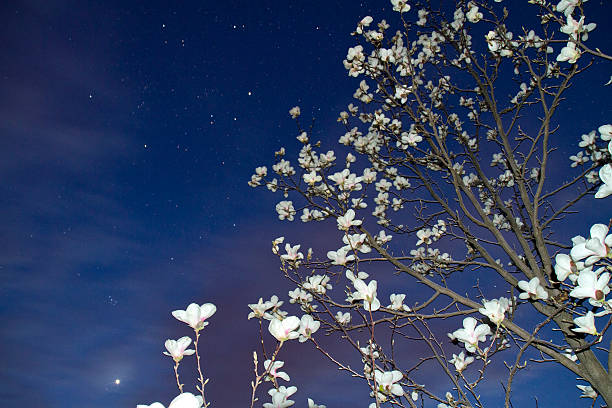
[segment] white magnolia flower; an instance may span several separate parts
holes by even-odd
[[[324,405],[315,404],[313,400],[310,398],[308,398],[308,408],[326,408],[326,406]]]
[[[594,315],[592,311],[590,311],[584,316],[578,317],[573,320],[577,328],[571,330],[575,332],[586,333],[586,334],[597,335],[599,334],[595,326],[594,319]]]
[[[199,408],[203,405],[202,396],[195,396],[194,394],[186,392],[180,394],[172,400],[168,408]]]
[[[484,307],[479,309],[480,313],[488,317],[490,321],[498,326],[502,323],[505,317],[505,313],[509,308],[509,300],[504,297],[500,298],[482,302]]]
[[[585,266],[590,266],[601,259],[607,257],[612,245],[612,234],[607,235],[609,230],[607,225],[602,224],[594,224],[590,230],[590,239],[584,241],[580,240],[575,244],[570,253],[573,260],[581,260],[585,258]]]
[[[300,319],[295,316],[291,316],[280,320],[276,317],[271,320],[268,329],[271,334],[279,341],[284,341],[292,339],[299,337],[299,333],[295,330],[299,327],[300,323]]]
[[[577,273],[577,266],[569,255],[565,254],[557,254],[555,257],[555,271],[558,282],[562,282],[569,276]]]
[[[167,352],[163,352],[164,355],[171,356],[177,362],[182,360],[183,356],[187,355],[191,355],[195,353],[195,350],[186,348],[191,344],[192,339],[188,336],[184,336],[176,340],[169,339],[165,341],[165,347],[167,350]]]
[[[581,271],[577,280],[578,285],[569,293],[569,295],[578,299],[583,299],[588,298],[591,305],[598,306],[605,302],[605,297],[610,291],[608,284],[610,280],[610,275],[607,271],[598,276],[598,272],[594,272],[589,268]],[[600,271],[604,269],[601,267]]]
[[[328,251],[327,256],[331,261],[332,259],[332,264],[345,266],[348,262],[353,261],[355,258],[354,254],[348,255],[348,252],[351,250],[345,246],[336,251]]]
[[[263,406],[265,408],[286,408],[293,405],[294,401],[287,399],[297,391],[297,388],[294,386],[289,387],[281,386],[277,389],[273,388],[268,391],[268,393],[272,398],[272,403],[264,403]]]
[[[286,242],[285,247],[286,254],[281,255],[280,258],[284,260],[291,261],[297,261],[303,259],[304,257],[302,253],[298,251],[301,245],[297,244],[299,245],[291,246],[288,242],[287,244]]]
[[[296,107],[291,108],[289,112],[290,116],[294,119],[300,116],[301,113],[300,108],[299,106],[294,106]]]
[[[598,396],[597,392],[589,385],[576,385],[576,387],[582,391],[582,396],[581,394],[580,398],[589,398],[596,399]]]
[[[529,282],[522,280],[518,282],[518,286],[523,292],[519,296],[520,299],[528,299],[537,300],[539,299],[544,300],[548,299],[548,293],[541,284],[538,277],[533,277]]]
[[[604,198],[612,194],[612,164],[607,164],[600,168],[599,173],[599,178],[603,184],[599,188],[595,195],[595,198]],[[610,143],[610,147],[612,150],[612,140]]]
[[[337,322],[342,325],[345,325],[351,322],[351,317],[350,313],[347,312],[343,313],[340,311],[338,311],[335,317]]]
[[[390,297],[391,304],[388,307],[389,309],[396,310],[410,311],[409,307],[405,305],[403,305],[403,301],[404,301],[406,295],[404,294],[391,294]]]
[[[454,364],[455,368],[458,372],[462,372],[466,367],[474,361],[474,358],[470,356],[466,357],[463,351],[458,355],[454,354],[453,353],[453,357],[449,362]]]
[[[401,13],[410,11],[410,5],[408,5],[406,0],[391,0],[391,4],[393,5],[393,10]]]
[[[340,230],[348,231],[351,226],[358,226],[362,224],[362,220],[355,220],[355,212],[353,209],[349,209],[344,216],[340,216],[337,220],[338,228]]]
[[[354,282],[355,279],[359,279],[363,280],[368,278],[369,275],[366,272],[360,271],[356,274],[358,275],[356,277],[351,270],[346,270],[345,274],[347,278],[348,279],[352,282]]]
[[[403,377],[402,373],[397,370],[382,372],[378,370],[375,370],[375,379],[381,392],[387,395],[394,394],[392,395],[400,396],[404,395],[404,391],[400,384],[397,384]]]
[[[286,381],[291,381],[289,376],[286,372],[282,372],[276,371],[284,366],[284,362],[279,360],[272,362],[269,359],[264,361],[264,366],[265,370],[269,372],[269,376],[265,379],[270,382],[273,377],[275,379],[280,378]]]
[[[301,343],[307,341],[311,336],[314,333],[318,330],[320,326],[320,322],[313,319],[311,315],[306,314],[301,317],[298,333],[299,333],[299,342]]]
[[[155,402],[149,405],[139,404],[135,407],[138,408],[165,408],[164,405],[158,402]]]
[[[571,42],[568,42],[565,47],[562,48],[560,53],[557,57],[556,60],[559,62],[567,61],[568,63],[573,64],[577,62],[577,60],[581,55],[581,50],[577,49],[575,43]]]
[[[372,280],[366,285],[364,281],[360,279],[354,279],[353,284],[357,292],[353,293],[353,300],[364,300],[363,306],[366,311],[377,311],[380,307],[380,303],[376,296],[377,286],[377,280]]]
[[[478,347],[478,342],[486,340],[486,336],[492,334],[489,326],[485,324],[481,324],[477,326],[478,321],[472,317],[466,317],[463,321],[463,325],[464,327],[457,330],[452,333],[451,337],[465,344],[465,347],[468,352],[474,352]]]
[[[571,15],[576,7],[580,4],[582,0],[562,0],[557,4],[556,9],[559,12],[563,12],[567,16]]]
[[[198,331],[207,325],[206,319],[212,316],[216,311],[216,306],[211,303],[206,303],[199,306],[195,303],[191,303],[186,310],[176,310],[171,313],[178,320],[186,323],[195,330]]]

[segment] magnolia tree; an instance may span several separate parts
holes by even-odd
[[[312,139],[312,128],[301,127],[299,106],[289,112],[298,125],[299,157],[292,163],[282,147],[272,168],[258,167],[249,183],[283,195],[276,207],[280,220],[327,223],[337,227],[336,244],[321,253],[277,237],[271,249],[279,258],[284,275],[296,285],[288,294],[289,302],[301,308],[301,318],[281,309],[283,303],[278,297],[252,304],[249,318],[258,319],[262,342],[254,356],[251,407],[268,391],[264,408],[288,408],[296,391],[280,358],[283,344],[296,339],[317,348],[337,367],[370,389],[369,407],[393,406],[484,407],[481,388],[490,381],[500,384],[505,408],[512,405],[514,379],[529,365],[553,365],[556,370],[568,370],[577,377],[577,395],[611,407],[612,403],[612,359],[608,329],[612,321],[612,298],[608,299],[612,252],[612,236],[609,232],[612,188],[612,125],[603,117],[579,139],[557,126],[557,113],[572,84],[587,73],[594,61],[611,62],[612,57],[586,42],[594,29],[581,0],[562,0],[558,4],[532,0],[516,16],[500,2],[458,1],[453,9],[437,9],[427,1],[411,5],[402,0],[390,0],[402,26],[393,30],[386,21],[364,16],[353,33],[360,43],[349,49],[344,64],[350,77],[362,78],[346,111],[340,112],[338,120],[345,128],[338,150],[321,150],[321,143]],[[169,406],[173,408],[206,406],[204,377],[199,364],[198,396],[183,392],[177,369],[192,339],[167,340],[166,347],[175,362],[176,382],[181,393]],[[599,223],[572,233],[560,225],[574,213],[578,204],[598,207]],[[215,310],[213,304],[193,305],[173,315],[193,327],[198,342],[200,330]],[[336,337],[360,357],[364,366],[355,367],[322,346],[316,338],[322,333]],[[568,159],[555,151],[562,140],[574,139],[580,151]],[[411,290],[404,294],[378,284],[394,274]],[[421,345],[411,357],[397,351],[403,344]],[[275,350],[265,350],[266,329],[277,341]],[[423,373],[435,373],[435,384],[427,384]],[[384,291],[391,294],[388,300],[378,295]],[[309,399],[309,408],[319,406]]]

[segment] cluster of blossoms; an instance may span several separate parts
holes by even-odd
[[[413,11],[419,31],[414,37],[400,31],[392,33],[385,19],[376,24],[370,15],[360,20],[353,34],[366,42],[349,48],[343,63],[350,77],[361,78],[350,103],[337,119],[345,128],[338,143],[354,152],[317,151],[321,145],[299,126],[300,106],[288,110],[298,125],[299,154],[296,162],[286,160],[284,147],[277,150],[269,179],[267,166],[257,167],[248,184],[253,187],[262,186],[284,195],[275,207],[279,220],[331,221],[342,242],[317,260],[311,250],[299,252],[303,245],[285,242],[283,237],[273,240],[272,252],[280,258],[283,271],[297,286],[288,292],[289,303],[298,305],[304,313],[300,318],[280,309],[284,303],[276,296],[249,305],[249,317],[268,322],[268,333],[279,342],[273,354],[266,354],[263,338],[264,372],[258,373],[256,352],[253,391],[266,381],[273,384],[263,408],[293,407],[297,387],[278,384],[291,379],[277,353],[291,339],[320,347],[312,336],[323,326],[331,333],[338,332],[360,350],[364,366],[362,374],[326,354],[338,368],[366,381],[371,387],[372,408],[385,404],[401,406],[404,397],[412,407],[425,386],[417,384],[375,340],[375,330],[389,324],[392,336],[413,328],[425,342],[441,346],[426,320],[462,315],[462,326],[447,335],[462,350],[449,360],[444,352],[434,351],[432,360],[454,366],[457,376],[449,376],[458,395],[425,393],[443,408],[469,406],[493,354],[538,340],[540,327],[529,333],[519,326],[517,310],[541,314],[554,332],[560,327],[549,310],[565,313],[560,346],[546,340],[536,344],[543,353],[573,370],[592,385],[578,385],[583,397],[595,399],[609,383],[596,383],[588,372],[588,360],[576,357],[601,340],[608,326],[598,331],[595,319],[612,313],[610,282],[612,237],[606,224],[594,224],[588,238],[574,237],[571,251],[555,255],[554,280],[548,250],[555,245],[546,236],[550,222],[565,215],[547,203],[549,185],[545,185],[546,161],[536,155],[553,153],[547,143],[549,118],[536,137],[523,130],[519,119],[530,105],[563,99],[563,81],[572,79],[582,53],[592,52],[583,44],[597,25],[585,22],[582,4],[587,0],[562,0],[555,6],[540,0],[529,1],[540,6],[543,29],[512,33],[506,9],[502,19],[493,8],[475,1],[458,1],[445,21],[443,13],[424,9]],[[578,198],[593,192],[598,200],[612,195],[612,124],[583,135],[578,147],[584,149],[571,157],[571,166],[584,172],[558,191],[585,177],[588,183]],[[178,378],[178,365],[184,357],[198,353],[198,335],[216,309],[213,304],[193,305],[172,314],[195,330],[194,350],[190,336],[166,341],[166,355],[173,358],[180,394],[168,408],[198,408],[204,404],[204,380],[200,374],[199,396],[184,392]],[[411,276],[434,293],[423,303],[420,291],[411,294],[410,307],[404,304],[407,294],[392,293],[389,306],[383,307],[380,283],[361,270],[360,264],[388,261],[397,272]],[[452,289],[451,273],[497,272],[508,287],[505,297],[486,298],[477,282],[475,296],[483,305]],[[507,96],[494,97],[495,79],[504,76],[508,64],[517,85]],[[342,280],[340,269],[348,280],[345,302],[332,299],[332,279]],[[391,0],[393,10],[400,13],[406,28],[411,7],[406,0]],[[417,228],[392,221],[413,206]],[[558,42],[547,27],[552,23],[568,40],[552,60]],[[391,232],[394,237],[409,237],[415,247],[390,248]],[[467,254],[448,244],[453,256],[436,248],[455,240],[466,243]],[[365,348],[351,334],[365,329],[371,335]],[[469,366],[477,361],[479,378],[470,382],[465,377],[477,372]],[[371,234],[365,226],[375,220],[380,232]],[[304,196],[303,204],[288,197],[295,192]],[[437,308],[444,295],[450,299],[447,307]],[[308,408],[325,408],[309,399]],[[492,157],[490,165],[482,166],[482,157]],[[476,23],[482,34],[472,37]],[[518,360],[512,371],[523,369]],[[357,157],[368,159],[366,167]],[[159,402],[149,407],[164,408]],[[591,344],[584,339],[596,336]]]

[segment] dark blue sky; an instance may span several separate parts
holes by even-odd
[[[255,166],[272,163],[273,152],[283,145],[294,146],[295,126],[286,113],[293,105],[301,104],[304,119],[316,116],[318,136],[332,147],[341,131],[336,122],[337,113],[349,103],[358,81],[347,78],[342,62],[348,47],[356,44],[349,34],[364,15],[394,19],[387,1],[317,1],[301,2],[261,1],[137,2],[28,1],[0,4],[2,49],[0,69],[0,308],[0,404],[4,407],[86,408],[131,407],[138,403],[169,402],[176,393],[170,359],[161,355],[164,340],[191,334],[169,315],[171,310],[184,308],[191,302],[213,302],[219,307],[202,339],[209,394],[214,406],[236,407],[248,404],[252,351],[257,345],[256,321],[246,321],[247,304],[276,293],[284,298],[290,286],[279,276],[277,259],[270,253],[270,240],[282,234],[298,240],[303,234],[318,234],[315,228],[279,223],[274,212],[275,196],[250,189],[246,184]],[[286,354],[286,370],[296,379],[298,404],[303,407],[308,396],[334,407],[368,394],[339,394],[349,382],[336,375],[316,353],[290,345],[287,350],[300,350],[302,359]],[[569,105],[575,117],[567,134],[577,138],[600,124],[591,121],[610,108],[596,103],[601,94],[590,94],[586,104]],[[577,139],[563,148],[575,154]],[[588,83],[577,91],[588,94]],[[189,375],[183,381],[193,389]]]

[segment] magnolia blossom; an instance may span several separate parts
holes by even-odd
[[[577,273],[577,267],[575,263],[569,255],[565,254],[557,254],[555,257],[555,271],[558,282],[562,282],[569,276]]]
[[[288,242],[287,244],[286,242],[285,247],[286,254],[281,255],[280,258],[284,260],[291,261],[297,261],[303,259],[304,257],[302,253],[297,251],[299,250],[301,245],[297,244],[299,245],[291,246]]]
[[[313,400],[310,398],[308,398],[308,408],[326,408],[326,406],[325,405],[321,405],[315,404]]]
[[[612,164],[607,164],[600,168],[599,173],[599,177],[603,184],[599,188],[595,195],[595,198],[604,198],[612,194]],[[612,140],[608,148],[612,150]]]
[[[265,379],[270,382],[271,378],[277,379],[275,378],[280,378],[286,381],[291,381],[289,376],[286,372],[282,372],[276,371],[284,366],[284,361],[274,361],[273,364],[271,360],[264,360],[264,366],[265,370],[269,372],[269,376]]]
[[[502,297],[501,298],[483,302],[484,307],[479,309],[480,313],[488,317],[490,321],[498,326],[502,323],[505,317],[505,313],[509,308],[509,299]]]
[[[486,336],[492,334],[489,326],[485,324],[481,324],[477,326],[478,322],[474,317],[466,317],[463,321],[463,327],[453,332],[451,336],[458,341],[464,343],[465,347],[468,352],[474,352],[478,347],[478,342],[486,340]]]
[[[294,386],[289,387],[281,386],[277,389],[271,389],[267,392],[272,398],[272,403],[264,403],[263,406],[265,408],[286,408],[293,405],[294,401],[287,399],[297,391],[297,388]]]
[[[566,61],[571,64],[576,63],[578,58],[581,56],[581,50],[577,49],[575,43],[572,42],[568,42],[565,47],[562,48],[560,54],[556,58],[557,61],[560,62]]]
[[[212,316],[216,311],[216,306],[211,303],[206,303],[199,306],[195,303],[191,303],[186,310],[176,310],[171,313],[178,320],[186,323],[195,330],[198,331],[209,324],[205,320]]]
[[[380,307],[380,303],[376,296],[377,286],[377,280],[372,280],[366,285],[364,281],[360,279],[354,279],[353,284],[357,292],[353,293],[353,300],[364,300],[363,306],[365,310],[368,310],[372,312],[378,310]]]
[[[466,367],[474,361],[474,357],[468,356],[467,358],[462,350],[459,355],[453,354],[453,357],[449,362],[454,364],[455,368],[458,372],[462,372]]]
[[[294,119],[300,116],[301,113],[300,108],[299,106],[294,106],[296,107],[291,108],[289,112],[290,116]]]
[[[570,253],[573,260],[581,260],[585,258],[585,266],[589,266],[600,260],[600,259],[608,256],[609,249],[612,244],[612,235],[607,235],[609,230],[607,226],[603,224],[594,224],[590,230],[590,239],[578,242],[572,249]]]
[[[248,316],[248,320],[254,317],[259,318],[265,318],[270,319],[273,317],[268,313],[265,312],[273,307],[273,303],[270,301],[263,302],[263,298],[259,298],[258,303],[254,304],[248,304],[248,306],[252,311]],[[273,296],[273,299],[278,300],[277,296]]]
[[[578,285],[568,294],[571,296],[580,299],[588,298],[591,305],[598,306],[605,302],[605,297],[610,291],[608,284],[610,280],[610,274],[606,272],[599,275],[589,268],[581,271],[577,280]],[[601,267],[600,271],[604,269]]]
[[[191,393],[186,392],[180,394],[172,400],[168,408],[199,408],[203,405],[203,400],[201,396],[196,396]],[[164,408],[164,405],[158,402],[156,402],[150,405],[137,405],[137,408]]]
[[[164,355],[171,356],[177,363],[186,355],[191,355],[195,353],[195,350],[186,348],[191,344],[191,337],[185,336],[175,340],[169,339],[165,341],[165,347],[167,350],[167,352],[163,352]]]
[[[320,326],[320,322],[313,319],[311,315],[306,314],[302,316],[300,322],[300,326],[298,331],[299,335],[299,342],[301,343],[307,341],[311,336],[314,333],[318,330]]]
[[[582,391],[582,396],[581,394],[580,398],[589,398],[596,399],[598,396],[597,392],[589,385],[576,385],[576,387]]]
[[[349,262],[355,260],[354,254],[348,255],[350,249],[346,246],[341,248],[336,251],[328,251],[327,256],[331,261],[332,259],[332,264],[345,266]]]
[[[344,325],[348,324],[351,320],[351,316],[350,313],[347,312],[343,313],[339,311],[338,311],[335,317],[336,320],[339,324]]]
[[[408,2],[405,0],[391,0],[391,4],[393,5],[393,10],[401,13],[410,11],[410,5],[406,3]]]
[[[390,309],[395,310],[399,310],[410,311],[409,307],[405,305],[403,305],[403,301],[404,301],[406,295],[404,294],[391,294],[390,297],[391,304],[387,307]]]
[[[279,341],[281,342],[299,337],[299,333],[295,331],[299,326],[300,324],[300,319],[294,316],[290,316],[281,320],[275,317],[270,322],[268,329],[271,334]]]
[[[594,314],[591,310],[584,316],[579,317],[572,319],[577,327],[577,328],[571,330],[575,332],[586,333],[586,334],[597,335],[599,334],[595,326],[594,319]]]
[[[348,231],[351,226],[358,226],[362,224],[361,220],[354,220],[355,215],[355,211],[353,209],[349,209],[344,216],[341,216],[337,218],[338,229],[341,230]]]
[[[404,395],[404,391],[400,384],[396,384],[403,378],[403,374],[400,371],[396,370],[386,372],[382,372],[378,370],[375,370],[375,380],[377,383],[381,392],[388,395],[392,394],[398,396]]]
[[[519,296],[520,299],[528,299],[537,300],[539,299],[544,300],[548,299],[548,293],[541,284],[538,277],[533,277],[529,282],[522,280],[518,282],[518,287],[525,292],[522,292]]]
[[[574,10],[583,0],[562,0],[557,4],[556,9],[559,12],[564,12],[565,15],[568,16],[572,14]]]

